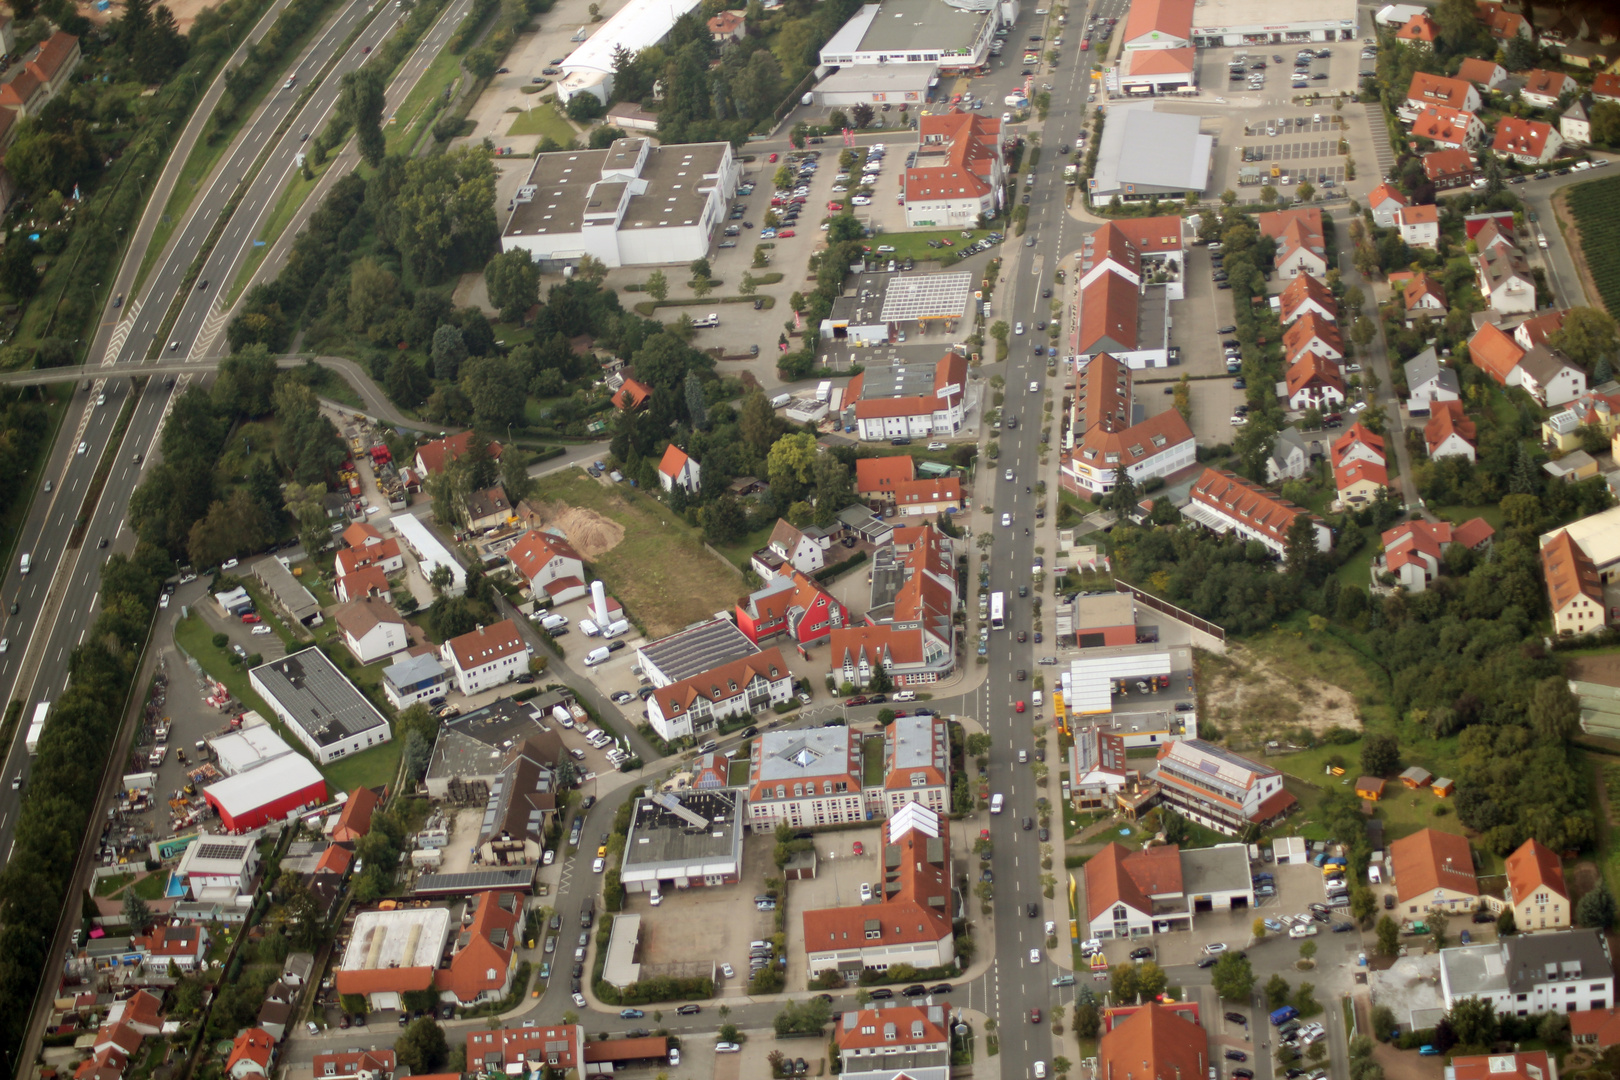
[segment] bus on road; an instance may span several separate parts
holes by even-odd
[[[998,631],[1005,628],[1005,593],[1001,591],[996,591],[991,594],[990,603],[990,625],[992,630]]]

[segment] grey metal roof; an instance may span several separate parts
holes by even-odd
[[[407,655],[384,669],[383,678],[396,688],[410,687],[422,682],[442,678],[445,674],[445,669],[437,657],[429,653],[425,653],[418,655]]]
[[[571,699],[558,691],[550,691],[525,703],[503,698],[446,724],[436,739],[426,778],[430,780],[456,778],[465,780],[494,779],[516,758],[526,740],[539,737],[556,740],[555,732],[548,735],[540,717],[553,706]]]
[[[252,669],[251,674],[261,689],[276,700],[291,718],[322,746],[378,728],[387,728],[388,722],[379,711],[337,668],[317,647],[312,647]]]
[[[1214,137],[1200,133],[1200,116],[1156,112],[1150,107],[1116,106],[1108,115],[1099,147],[1092,187],[1094,194],[1106,198],[1116,194],[1146,194],[1155,192],[1204,191],[1209,179]]]
[[[948,737],[942,724],[936,729],[933,717],[919,716],[908,716],[894,720],[885,732],[886,754],[895,770],[929,766],[933,766],[944,772],[948,770]]]
[[[520,866],[498,869],[489,869],[473,872],[420,875],[412,892],[417,895],[463,895],[492,890],[509,890],[530,891],[536,866]]]
[[[1190,896],[1224,892],[1250,893],[1253,889],[1246,846],[1239,844],[1224,844],[1209,848],[1181,850],[1180,857],[1184,893]]]
[[[667,682],[677,682],[703,673],[725,664],[759,653],[760,649],[729,619],[714,619],[682,630],[655,641],[642,645],[638,650],[644,665],[649,665]]]
[[[762,761],[759,776],[760,781],[801,780],[808,778],[848,774],[851,770],[852,737],[848,727],[840,726],[810,729],[764,732],[757,741]]]

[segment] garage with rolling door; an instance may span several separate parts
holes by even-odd
[[[1247,845],[1235,843],[1181,851],[1182,884],[1187,903],[1194,916],[1208,912],[1250,909],[1255,903]]]

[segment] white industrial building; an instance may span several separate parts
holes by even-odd
[[[414,555],[418,562],[421,575],[425,579],[431,580],[433,573],[441,566],[447,567],[451,574],[451,582],[444,595],[454,597],[464,595],[467,575],[461,565],[420,519],[411,514],[395,514],[390,521],[399,537]]]
[[[529,177],[507,209],[501,244],[503,251],[526,250],[545,272],[559,272],[588,254],[608,267],[685,264],[709,254],[711,235],[727,219],[728,203],[737,186],[739,167],[729,143],[680,144],[659,148],[643,137],[627,137],[602,150],[573,150],[537,155]]]
[[[589,38],[565,58],[560,66],[564,73],[557,83],[558,101],[565,103],[579,92],[591,92],[605,104],[613,89],[614,55],[621,47],[633,56],[643,49],[661,42],[680,18],[697,7],[697,0],[629,0],[624,6],[593,32]]]
[[[729,790],[664,793],[637,800],[625,846],[620,881],[630,893],[664,893],[676,889],[737,884],[740,879],[744,831],[739,793]]]
[[[834,299],[829,316],[821,321],[819,332],[823,341],[867,347],[896,343],[904,333],[949,345],[963,339],[970,329],[976,279],[974,272],[953,270],[933,273],[888,274],[876,273],[855,275],[850,291]]]
[[[938,0],[885,0],[881,3],[864,5],[840,28],[820,51],[820,64],[827,68],[918,66],[952,72],[979,68],[987,63],[1000,17],[999,9],[986,4],[982,10],[970,10]]]
[[[818,106],[826,108],[845,108],[864,102],[879,108],[883,105],[906,105],[910,109],[918,109],[926,99],[930,88],[938,82],[937,69],[926,65],[901,64],[895,65],[847,67],[834,71],[813,88],[813,101]]]
[[[391,741],[391,726],[384,716],[317,647],[311,647],[250,670],[250,683],[322,766],[341,757]]]
[[[1215,137],[1200,133],[1201,119],[1197,115],[1157,112],[1149,106],[1117,106],[1109,112],[1098,147],[1095,173],[1088,181],[1092,202],[1106,202],[1117,195],[1123,202],[1144,201],[1154,197],[1178,199],[1188,192],[1196,196],[1209,186]]]
[[[1192,33],[1193,44],[1198,47],[1295,44],[1316,41],[1354,41],[1358,36],[1358,14],[1355,0],[1323,0],[1317,3],[1301,4],[1294,0],[1202,0],[1194,7]]]

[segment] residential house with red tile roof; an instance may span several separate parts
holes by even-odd
[[[1539,841],[1532,838],[1527,840],[1507,858],[1505,866],[1507,885],[1503,898],[1514,913],[1516,927],[1519,933],[1566,928],[1572,924],[1573,905],[1559,856]]]
[[[1111,841],[1087,863],[1085,894],[1087,938],[1102,940],[1137,938],[1155,932],[1155,922],[1173,922],[1189,926],[1178,845],[1164,845],[1133,851]]]
[[[1482,518],[1474,518],[1452,528],[1452,541],[1471,551],[1483,553],[1488,551],[1494,538],[1494,529]]]
[[[353,864],[354,856],[350,849],[338,843],[333,843],[323,850],[312,873],[315,875],[330,874],[340,881],[347,876]]]
[[[1401,917],[1417,916],[1432,909],[1439,909],[1451,914],[1475,909],[1480,895],[1471,849],[1466,837],[1430,828],[1425,828],[1389,844],[1389,858]]]
[[[1529,314],[1536,309],[1536,293],[1535,282],[1523,253],[1515,247],[1489,246],[1480,243],[1475,260],[1477,283],[1490,308],[1502,314]],[[1482,237],[1487,230],[1481,230]]]
[[[560,1074],[583,1067],[585,1046],[584,1029],[580,1024],[525,1027],[489,1030],[475,1029],[467,1032],[465,1062],[469,1071],[515,1075],[540,1072],[547,1065]]]
[[[1167,743],[1160,748],[1153,776],[1161,789],[1163,801],[1196,822],[1232,836],[1254,825],[1263,829],[1284,817],[1298,802],[1284,787],[1281,772],[1201,740],[1193,739]]]
[[[1491,59],[1468,57],[1463,60],[1456,77],[1467,81],[1484,91],[1494,90],[1507,80],[1508,74],[1505,68]]]
[[[1108,353],[1101,353],[1077,363],[1075,392],[1071,401],[1070,436],[1075,441],[1060,461],[1060,485],[1075,494],[1108,493],[1117,485],[1122,469],[1138,486],[1153,477],[1167,477],[1196,463],[1196,441],[1181,414],[1172,408],[1137,423],[1131,423],[1133,378],[1130,368]]]
[[[1388,485],[1388,473],[1385,464],[1365,461],[1354,461],[1334,466],[1333,470],[1338,501],[1347,509],[1359,509],[1371,505]]]
[[[792,674],[779,649],[773,647],[719,665],[701,673],[657,688],[647,700],[647,718],[661,737],[670,742],[683,737],[701,737],[730,717],[764,711],[789,700],[792,693]],[[818,594],[833,604],[838,603],[817,590]]]
[[[1575,1046],[1601,1051],[1620,1044],[1620,1007],[1577,1010],[1567,1015],[1571,1040]]]
[[[397,573],[403,570],[404,562],[398,539],[390,537],[379,543],[339,550],[336,555],[334,570],[338,577],[345,577],[367,567],[378,567],[386,574]]]
[[[1591,94],[1595,101],[1601,101],[1620,102],[1620,73],[1604,72],[1595,76],[1589,89]]]
[[[749,744],[748,817],[755,829],[770,828],[783,821],[796,827],[865,821],[864,777],[861,734],[848,727],[828,727],[766,731]]]
[[[1474,154],[1468,148],[1457,147],[1437,150],[1423,155],[1422,161],[1426,178],[1438,191],[1471,185],[1479,174]]]
[[[105,1023],[123,1025],[145,1036],[154,1036],[160,1033],[163,1021],[162,998],[160,993],[149,990],[138,990],[130,997],[113,1003],[106,1014]]]
[[[379,599],[368,597],[340,605],[332,616],[342,636],[343,643],[361,664],[370,664],[404,650],[411,644],[404,619],[391,605]]]
[[[787,635],[794,644],[805,647],[820,643],[834,630],[850,624],[851,618],[847,608],[812,579],[796,569],[786,567],[783,572],[754,592],[739,600],[736,607],[736,625],[755,645],[779,635]]]
[[[1108,1030],[1098,1043],[1096,1077],[1100,1080],[1172,1080],[1204,1076],[1213,1065],[1210,1058],[1208,1033],[1174,1007],[1150,1001]]]
[[[1564,144],[1560,132],[1546,122],[1505,116],[1497,122],[1491,149],[1500,156],[1508,157],[1526,165],[1540,165],[1556,157]]]
[[[621,385],[611,398],[611,405],[622,411],[634,411],[642,408],[652,395],[652,388],[634,378],[626,377]]]
[[[275,1040],[261,1028],[254,1027],[245,1029],[234,1038],[224,1073],[234,1080],[246,1080],[250,1077],[267,1077],[271,1075],[275,1046]]]
[[[546,595],[554,606],[582,597],[586,594],[585,565],[581,556],[564,537],[543,529],[532,529],[522,535],[507,553],[508,559],[528,583],[531,596]]]
[[[949,1071],[950,1039],[946,1031],[951,1019],[946,1005],[919,1005],[884,1002],[838,1014],[833,1036],[842,1066],[841,1075],[856,1080],[897,1080],[912,1070]]]
[[[1604,583],[1593,562],[1567,530],[1559,530],[1549,538],[1543,536],[1540,555],[1555,631],[1562,636],[1576,636],[1601,630],[1611,622]]]
[[[1385,228],[1394,226],[1396,212],[1408,205],[1409,201],[1392,183],[1384,182],[1375,187],[1368,195],[1366,204],[1371,211],[1375,225]]]
[[[1574,79],[1560,71],[1553,71],[1539,68],[1515,74],[1524,81],[1520,92],[1526,102],[1538,108],[1552,108],[1564,93],[1577,91],[1579,87]]]
[[[1392,575],[1398,584],[1414,594],[1425,591],[1428,584],[1439,576],[1446,546],[1453,542],[1453,530],[1448,522],[1431,523],[1418,518],[1384,531],[1381,536],[1382,552],[1372,563],[1372,574],[1375,584],[1384,573]]]
[[[884,731],[884,778],[880,796],[875,801],[875,812],[892,818],[908,803],[920,803],[941,816],[950,812],[951,779],[949,734],[945,720],[936,716],[908,716],[897,718]]]
[[[1345,388],[1339,363],[1314,352],[1304,351],[1297,360],[1290,364],[1285,374],[1287,397],[1290,409],[1301,410],[1308,409],[1329,410],[1343,403],[1345,399]]]
[[[131,939],[131,950],[141,955],[143,966],[149,975],[165,975],[171,961],[183,972],[196,971],[207,951],[208,935],[205,927],[198,925],[156,925],[145,935],[137,935]]]
[[[1509,212],[1492,212],[1466,215],[1464,219],[1466,238],[1474,241],[1481,252],[1491,247],[1514,248],[1518,246],[1514,229],[1513,215]]]
[[[885,869],[873,903],[808,911],[802,915],[809,977],[813,978],[828,970],[836,970],[852,981],[868,969],[884,970],[900,963],[923,969],[948,965],[955,959],[949,826],[947,818],[918,802],[908,802],[882,823],[879,865]]]
[[[1474,1056],[1454,1056],[1446,1070],[1448,1080],[1556,1080],[1557,1071],[1547,1052],[1538,1050]]]
[[[1124,275],[1107,270],[1079,287],[1079,319],[1071,335],[1072,349],[1078,356],[1107,352],[1122,355],[1136,353],[1142,340],[1139,336],[1139,287]]]
[[[1465,417],[1461,401],[1434,402],[1424,429],[1425,444],[1431,459],[1455,456],[1474,462],[1477,442],[1476,424]]]
[[[1425,45],[1431,47],[1440,35],[1439,28],[1425,10],[1414,15],[1394,33],[1396,38],[1410,45]]]
[[[1313,313],[1308,313],[1288,324],[1283,333],[1283,353],[1285,362],[1292,364],[1308,352],[1335,361],[1342,359],[1344,355],[1343,341],[1337,325],[1331,321]]]
[[[1420,271],[1412,276],[1406,283],[1401,295],[1406,314],[1407,325],[1411,326],[1420,319],[1435,318],[1444,318],[1447,313],[1447,301],[1444,289],[1440,282],[1426,272]]]
[[[36,114],[49,99],[49,92],[43,81],[31,70],[26,67],[0,87],[0,107],[15,110],[17,117],[24,118]]]
[[[1182,510],[1183,515],[1219,533],[1231,532],[1243,540],[1257,540],[1279,557],[1286,553],[1289,530],[1300,515],[1310,518],[1319,551],[1330,550],[1332,537],[1328,526],[1302,509],[1263,487],[1227,471],[1207,467],[1190,489],[1190,501]]]
[[[1466,79],[1454,78],[1423,72],[1415,72],[1410,83],[1406,102],[1412,107],[1419,110],[1431,105],[1440,105],[1470,113],[1477,113],[1481,107],[1482,100],[1478,90]]]
[[[924,516],[933,518],[941,514],[958,512],[962,507],[962,495],[960,478],[953,477],[924,477],[900,483],[896,488],[893,501],[897,512],[904,516]]]
[[[1277,240],[1277,250],[1274,262],[1279,278],[1291,278],[1305,272],[1320,278],[1326,276],[1327,268],[1320,207],[1304,207],[1285,210],[1264,212],[1257,215],[1257,224],[1261,234]]]
[[[1439,207],[1434,204],[1422,204],[1403,208],[1396,214],[1396,223],[1403,239],[1410,247],[1437,249],[1440,232],[1439,221]]]
[[[350,792],[331,832],[330,840],[337,844],[357,842],[369,833],[373,814],[380,802],[380,798],[377,792],[367,787],[359,787]]]
[[[1337,437],[1330,446],[1330,458],[1333,465],[1345,464],[1362,461],[1383,465],[1387,462],[1384,439],[1357,420],[1351,427]]]
[[[723,11],[707,20],[707,28],[714,43],[723,45],[740,41],[746,36],[745,11]]]
[[[396,1067],[396,1057],[393,1048],[385,1048],[373,1050],[354,1049],[318,1052],[313,1056],[312,1067],[314,1080],[393,1080]]]
[[[1130,6],[1121,36],[1122,46],[1124,50],[1157,50],[1186,48],[1192,46],[1192,26],[1194,15],[1194,0],[1138,0]]]
[[[1427,139],[1442,149],[1472,151],[1481,145],[1487,133],[1486,128],[1475,112],[1432,104],[1423,107],[1411,121],[1410,132],[1414,138]]]
[[[947,113],[920,116],[916,157],[901,177],[907,225],[911,227],[961,227],[998,214],[1005,198],[1006,175],[1000,148],[1002,122],[997,117],[954,109]]]
[[[447,640],[441,648],[441,658],[454,676],[459,691],[466,695],[472,695],[505,683],[519,675],[528,673],[531,650],[516,623],[510,618],[488,626],[480,626],[473,631]]]
[[[1480,20],[1486,25],[1492,37],[1498,41],[1505,41],[1516,36],[1530,39],[1532,35],[1530,24],[1521,13],[1506,10],[1504,4],[1495,0],[1477,0],[1477,7]]]
[[[864,687],[869,681],[872,673],[881,667],[894,683],[902,685],[923,685],[938,681],[954,668],[951,642],[922,624],[909,621],[905,624],[881,623],[876,625],[852,626],[833,631],[829,638],[828,667],[841,681]]]
[[[1516,343],[1522,348],[1528,350],[1539,344],[1545,344],[1551,336],[1562,329],[1569,309],[1548,309],[1539,312],[1523,320],[1514,328],[1513,337]]]
[[[81,62],[82,56],[79,38],[58,29],[40,47],[34,58],[27,63],[27,68],[44,86],[51,96],[57,95]]]
[[[341,538],[349,549],[364,549],[380,545],[384,542],[384,538],[380,532],[368,522],[353,522],[342,531]]]
[[[435,977],[435,988],[442,993],[452,994],[464,1007],[502,999],[510,988],[515,952],[525,914],[522,893],[489,891],[475,894],[469,899],[460,930],[454,939],[449,967],[439,967]]]
[[[965,421],[964,410],[968,357],[952,348],[933,364],[900,362],[874,362],[850,381],[843,400],[854,403],[856,430],[861,440],[887,442],[898,437],[921,438],[959,434]]]
[[[417,449],[415,460],[418,471],[424,476],[432,476],[443,472],[450,463],[467,455],[471,444],[477,436],[470,429],[451,436],[429,441]],[[498,460],[502,452],[502,446],[491,439],[487,446],[487,453],[490,458]]]
[[[915,461],[908,453],[880,457],[862,458],[856,459],[855,489],[858,497],[868,502],[892,502],[900,484],[915,479]]]
[[[660,484],[665,492],[669,492],[678,485],[689,494],[695,494],[700,489],[700,464],[672,442],[666,449],[657,468]]]
[[[1337,323],[1337,302],[1327,285],[1308,274],[1302,274],[1293,278],[1278,297],[1277,304],[1278,315],[1283,325],[1287,326],[1305,314],[1313,314],[1330,323]]]

